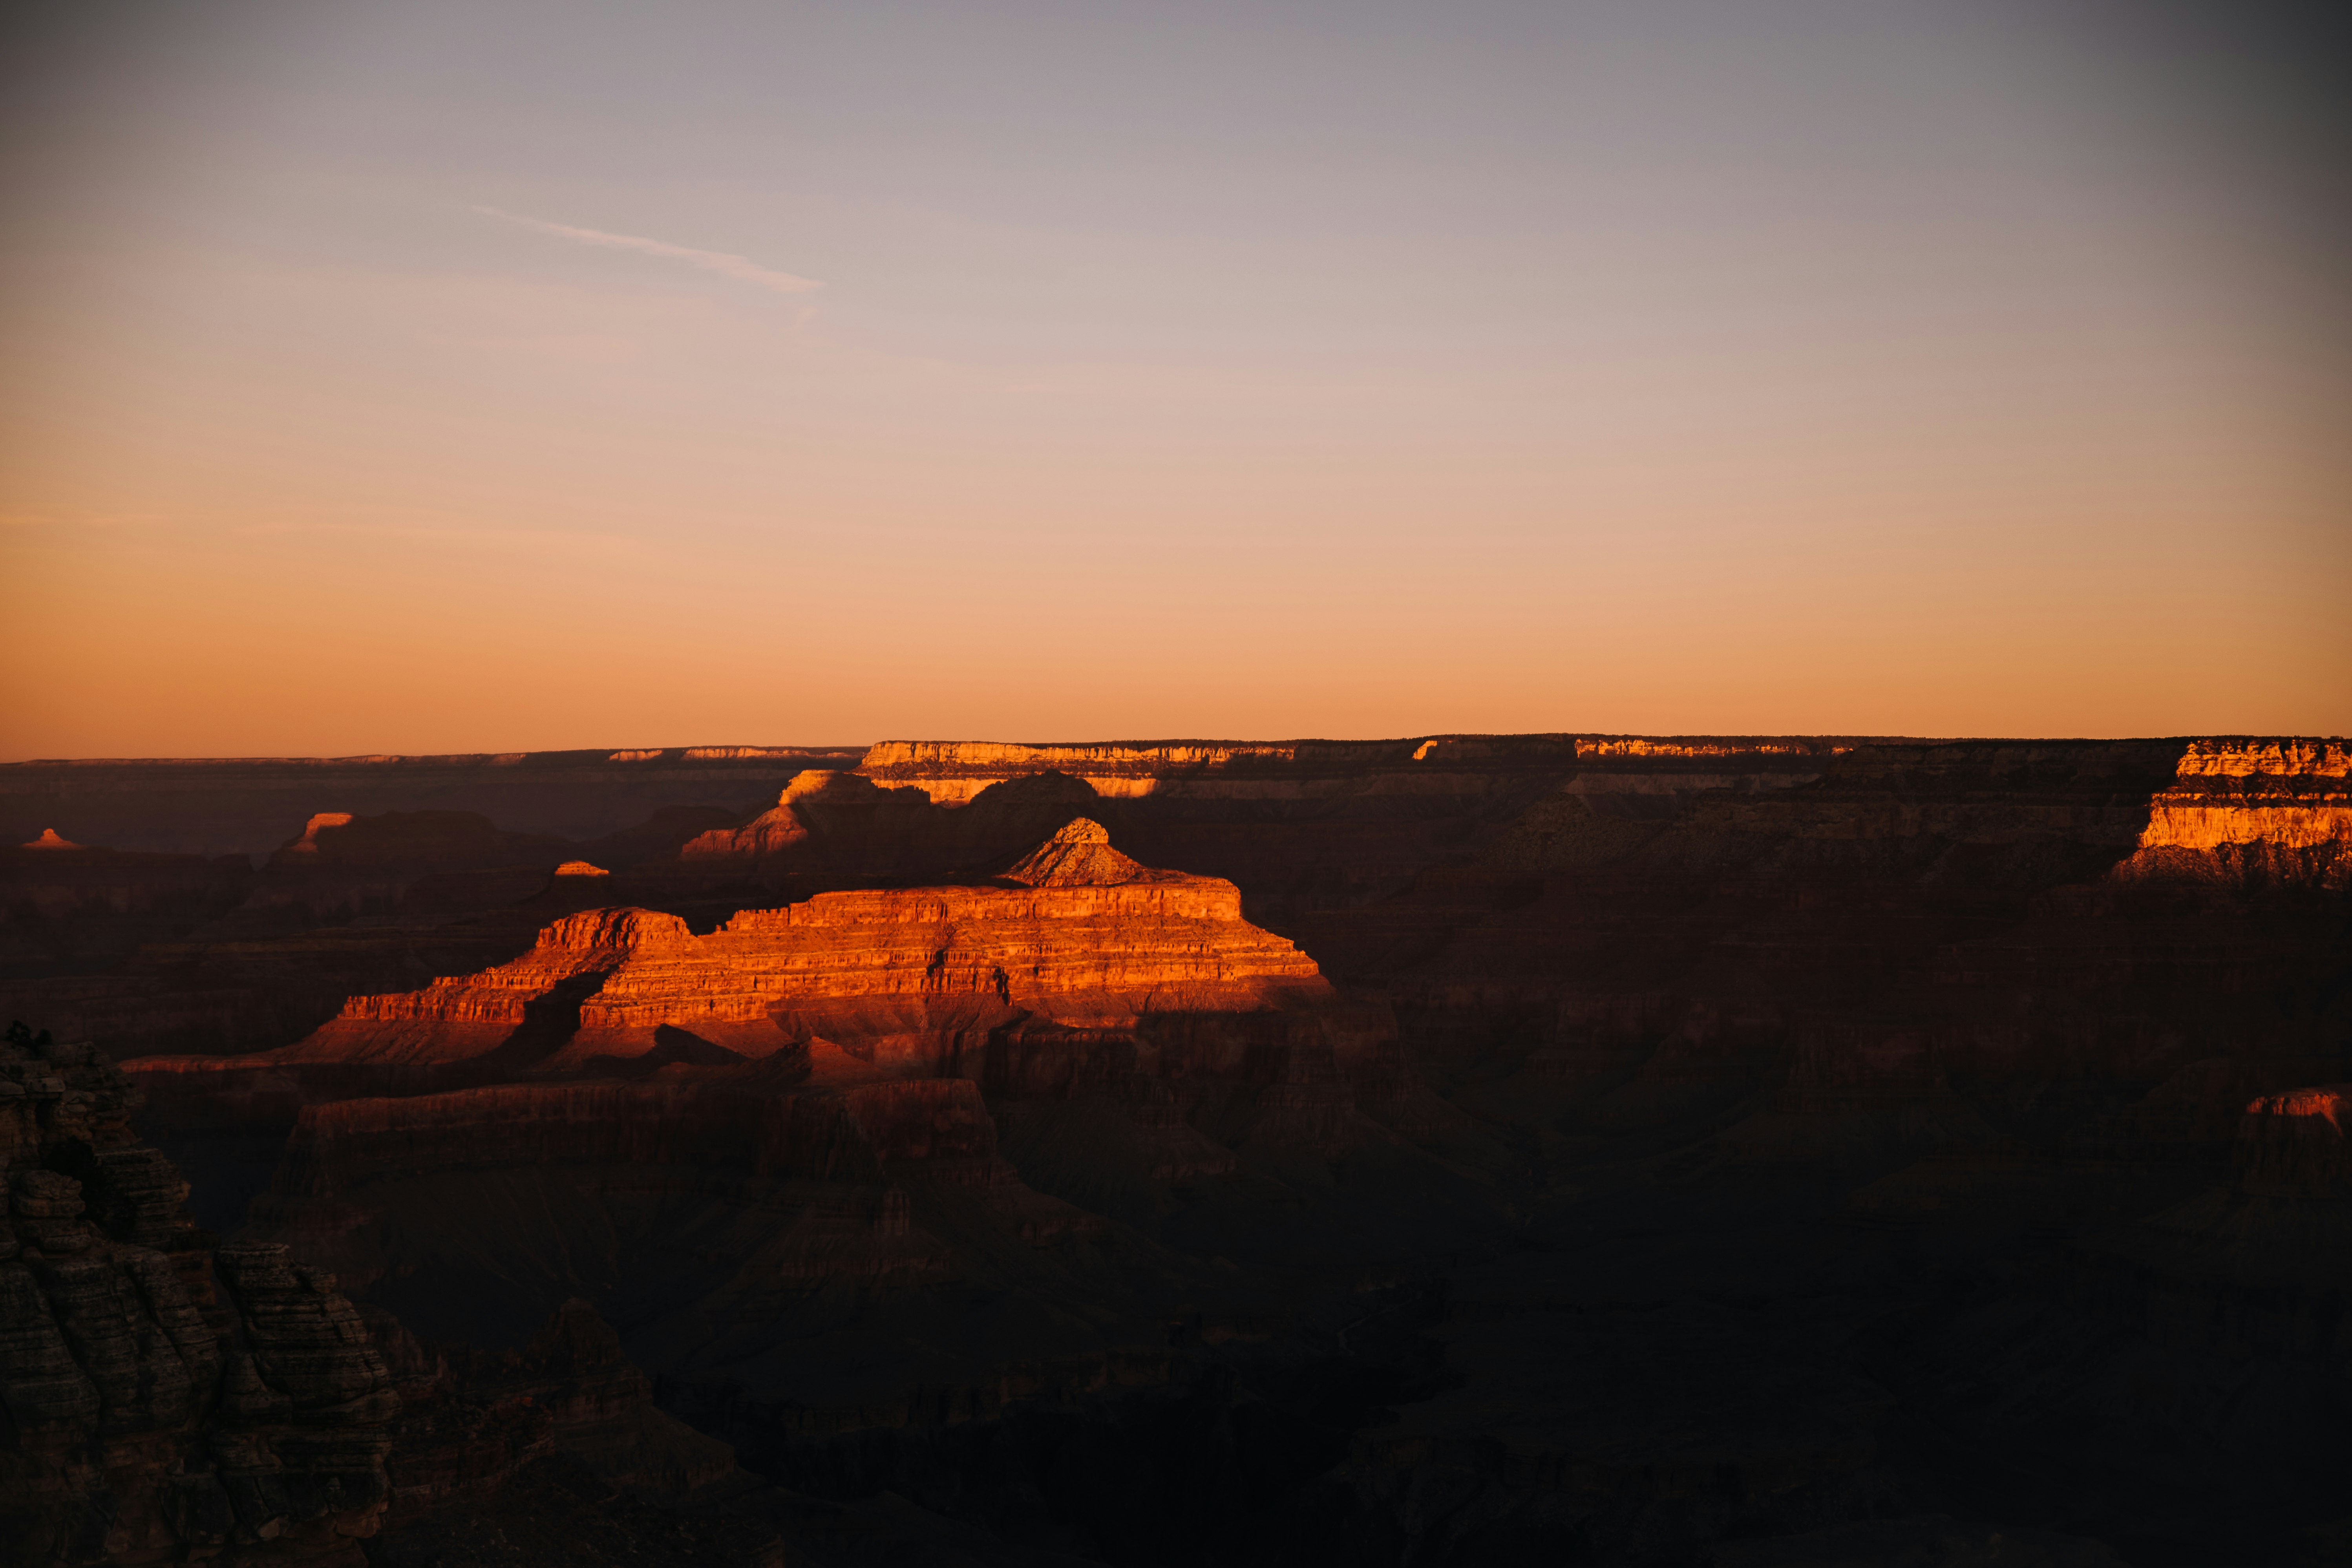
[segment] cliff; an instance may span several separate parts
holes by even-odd
[[[299,1038],[338,1011],[346,996],[414,983],[417,975],[471,969],[516,956],[551,919],[598,903],[642,900],[696,910],[698,889],[679,889],[644,870],[648,862],[672,862],[681,843],[710,826],[712,811],[672,807],[627,830],[585,844],[501,830],[478,814],[457,812],[319,813],[257,871],[242,856],[212,860],[82,848],[16,851],[26,863],[13,883],[7,852],[0,851],[0,893],[10,900],[0,927],[0,1013],[46,1018],[63,1032],[105,1040],[122,1057],[273,1047]]]
[[[2198,874],[2219,879],[2311,884],[2339,890],[2352,887],[2352,752],[2338,742],[2218,740],[2193,742],[2179,760],[2175,780],[2155,798],[2129,872]]]
[[[1752,787],[1772,787],[1817,776],[1822,761],[1854,743],[1839,739],[1706,737],[1668,740],[1575,735],[1444,736],[1389,741],[1246,742],[1202,741],[1044,744],[961,742],[884,742],[867,750],[857,772],[881,784],[921,788],[932,800],[950,805],[971,800],[991,784],[1052,771],[1081,780],[1107,800],[1153,796],[1300,801],[1358,794],[1435,795],[1485,793],[1519,776],[1589,774],[1597,782],[1626,778],[1704,777],[1703,788],[1747,779]]]
[[[1775,791],[1809,782],[1851,742],[1840,739],[1768,737],[1636,738],[1561,734],[1509,736],[1441,736],[1371,742],[1154,742],[1064,745],[891,742],[871,748],[857,772],[893,790],[918,789],[955,814],[979,809],[997,792],[1047,778],[1066,779],[1096,796],[1082,813],[1106,824],[1129,851],[1152,865],[1225,878],[1242,887],[1252,921],[1297,938],[1319,910],[1360,908],[1403,891],[1425,869],[1475,854],[1528,808],[1563,790],[1596,799],[1609,811],[1665,809],[1700,791]]]
[[[675,916],[630,908],[590,910],[550,924],[523,957],[474,974],[440,979],[420,991],[351,997],[335,1018],[296,1045],[263,1056],[209,1059],[145,1058],[131,1068],[166,1095],[232,1080],[225,1075],[322,1068],[344,1083],[352,1068],[400,1069],[469,1062],[480,1073],[562,1069],[658,1053],[710,1062],[764,1057],[818,1032],[863,1052],[931,1058],[981,1020],[1029,1015],[1071,1025],[1120,1026],[1154,1011],[1242,1011],[1323,1000],[1329,993],[1312,963],[1292,944],[1244,921],[1238,890],[1223,880],[1149,870],[1110,849],[1102,828],[1084,821],[1066,826],[1016,867],[1036,882],[824,894],[782,909],[745,911],[702,936]]]
[[[10,1225],[0,1232],[0,1399],[9,1421],[0,1449],[0,1539],[12,1563],[51,1564],[181,1561],[195,1555],[234,1563],[292,1559],[360,1568],[359,1541],[375,1532],[389,1496],[383,1462],[396,1404],[383,1363],[331,1277],[290,1266],[279,1246],[213,1247],[180,1213],[187,1189],[170,1164],[129,1130],[136,1095],[126,1079],[87,1047],[13,1035],[0,1052],[0,1155],[9,1193]]]
[[[584,1302],[563,1303],[518,1351],[425,1345],[379,1310],[362,1317],[327,1273],[289,1262],[286,1246],[260,1241],[218,1247],[180,1210],[188,1184],[128,1127],[137,1097],[121,1075],[84,1047],[58,1045],[16,1029],[0,1049],[0,1191],[9,1194],[0,1248],[0,1553],[25,1567],[203,1561],[236,1565],[302,1562],[324,1568],[444,1561],[497,1516],[534,1549],[518,1562],[719,1562],[782,1568],[774,1530],[701,1496],[752,1486],[727,1447],[664,1414],[613,1331]]]
[[[1454,1205],[1419,1194],[1463,1183],[1411,1140],[1457,1133],[1460,1119],[1419,1091],[1384,1017],[1343,1006],[1297,948],[1245,922],[1230,882],[1147,868],[1115,848],[1098,823],[1066,823],[982,884],[822,894],[782,909],[746,911],[705,934],[659,911],[604,908],[554,921],[520,959],[410,992],[358,997],[300,1045],[258,1058],[148,1059],[132,1065],[164,1124],[254,1129],[291,1122],[283,1155],[250,1225],[435,1336],[500,1342],[572,1295],[630,1322],[639,1353],[833,1421],[877,1393],[781,1352],[787,1327],[824,1321],[835,1291],[855,1289],[859,1313],[900,1311],[913,1291],[1014,1292],[1043,1306],[1059,1279],[1078,1280],[1087,1316],[978,1334],[939,1373],[979,1390],[1028,1356],[1101,1358],[1097,1320],[1150,1343],[1172,1281],[1190,1272],[1079,1201],[1093,1197],[1149,1231],[1201,1225],[1203,1208],[1253,1216],[1229,1247],[1281,1257],[1336,1214],[1366,1233],[1402,1226],[1466,1234]],[[1397,1186],[1356,1194],[1335,1176],[1342,1163]],[[1022,1123],[1018,1164],[999,1132],[1001,1105]]]
[[[2237,1141],[2241,1184],[2249,1192],[2352,1196],[2352,1085],[2339,1084],[2298,1089],[2257,1099],[2247,1106]]]

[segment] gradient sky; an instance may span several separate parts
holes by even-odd
[[[2284,6],[1847,0],[1404,5],[238,3],[94,4],[12,20],[0,89],[0,757],[512,750],[593,745],[1558,730],[2055,734],[2352,731],[2352,374],[2340,26]]]

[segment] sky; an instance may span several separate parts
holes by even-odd
[[[2324,7],[2154,0],[1613,0],[1610,3],[794,4],[91,3],[18,8],[0,48],[0,760],[976,739],[1388,736],[1454,731],[2093,735],[2352,731],[2352,165],[2338,70],[2352,27]]]

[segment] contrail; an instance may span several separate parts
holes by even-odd
[[[693,266],[783,293],[802,293],[824,287],[821,282],[762,267],[744,256],[684,247],[648,237],[624,235],[558,224],[509,213],[479,205],[472,210],[577,243],[614,248],[628,249],[685,261]]]

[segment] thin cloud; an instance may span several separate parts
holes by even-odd
[[[488,549],[507,548],[532,552],[557,546],[568,549],[588,548],[624,553],[638,553],[648,548],[645,541],[626,534],[569,529],[523,528],[476,528],[428,522],[383,521],[344,521],[296,519],[234,524],[226,531],[235,536],[257,538],[316,535],[441,542]]]
[[[624,235],[558,224],[477,205],[475,211],[576,243],[611,248],[625,249],[684,261],[692,266],[782,293],[803,293],[824,287],[821,282],[761,266],[746,257],[679,246],[649,237]]]

